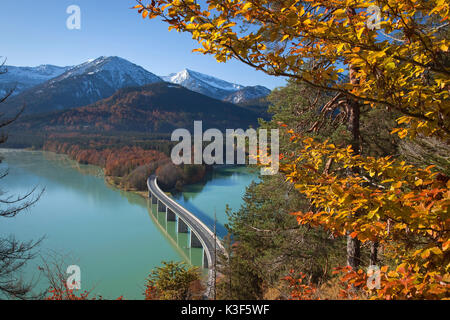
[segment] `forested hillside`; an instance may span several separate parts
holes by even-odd
[[[123,88],[110,97],[95,103],[91,105],[71,110],[25,117],[19,120],[15,128],[28,131],[62,132],[71,131],[83,132],[94,131],[104,132],[113,131],[128,131],[145,133],[169,133],[178,128],[193,128],[194,120],[202,120],[205,128],[247,128],[251,126],[256,126],[258,117],[264,117],[263,109],[246,106],[240,106],[220,101],[186,89],[180,86],[166,83],[157,83],[139,87]]]

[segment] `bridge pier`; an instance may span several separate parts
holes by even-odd
[[[179,217],[178,216],[177,223],[178,227],[177,229],[178,233],[188,233],[189,231],[189,229],[186,223]]]
[[[149,197],[151,197],[152,209],[155,209],[154,204],[156,207],[156,214],[157,222],[167,233],[171,232],[168,237],[177,237],[176,241],[186,255],[189,255],[189,261],[195,260],[195,264],[201,264],[204,269],[209,269],[208,274],[207,288],[205,294],[206,297],[210,298],[213,296],[214,276],[211,268],[214,268],[215,262],[214,254],[216,246],[218,246],[218,251],[222,252],[223,247],[218,239],[217,241],[209,228],[205,225],[193,214],[179,205],[172,199],[165,194],[159,187],[157,183],[157,177],[153,175],[148,178],[147,183],[149,191]],[[173,223],[169,223],[169,221],[177,221],[176,230],[172,229],[175,227]],[[200,248],[203,250],[191,250],[188,248]],[[160,214],[166,214],[162,218]],[[170,225],[170,230],[168,231],[168,225]]]
[[[169,221],[176,221],[176,216],[174,212],[170,209],[166,207],[167,211],[166,209],[166,220]]]
[[[166,206],[163,204],[164,203],[158,200],[157,202],[158,206],[158,211],[161,212],[166,212]]]
[[[196,236],[194,232],[191,231],[190,234],[190,247],[193,248],[203,248],[203,247],[200,241],[197,236]]]

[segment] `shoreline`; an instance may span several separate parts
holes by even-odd
[[[115,176],[105,175],[105,168],[95,164],[87,163],[83,163],[76,160],[72,158],[69,154],[56,152],[51,150],[28,148],[1,148],[4,150],[17,150],[33,152],[33,151],[46,152],[65,157],[79,165],[86,165],[95,167],[102,171],[103,175],[103,179],[106,185],[120,191],[132,193],[138,195],[144,199],[148,199],[148,191],[142,191],[135,189],[129,189],[121,185],[122,177]],[[250,166],[244,165],[228,164],[224,164],[218,165],[217,164],[209,166],[211,167],[206,171],[212,172],[217,169],[222,168],[229,168],[244,167],[248,168]],[[191,183],[186,184],[187,186],[191,184],[195,184],[199,183],[206,184],[208,180],[208,172],[202,180]],[[172,191],[164,192],[170,196],[174,196]],[[183,192],[181,190],[177,192]]]
[[[122,187],[113,180],[117,178],[118,177],[108,176],[104,176],[105,185],[110,186],[118,190],[131,193],[136,194],[146,199],[148,199],[148,192],[136,190],[127,189],[123,187]],[[102,168],[98,167],[101,169],[104,169]]]
[[[124,188],[114,181],[116,179],[121,179],[121,177],[108,176],[104,174],[104,168],[94,164],[87,164],[81,163],[74,159],[73,159],[68,155],[64,153],[59,153],[52,151],[40,149],[24,148],[1,148],[0,150],[7,151],[9,150],[14,151],[21,151],[36,152],[34,151],[42,152],[46,152],[65,157],[69,160],[74,162],[79,165],[85,165],[95,167],[102,171],[103,175],[103,179],[106,186],[110,186],[117,190],[131,193],[136,194],[144,198],[148,198],[148,193],[144,191],[135,190],[129,189]]]

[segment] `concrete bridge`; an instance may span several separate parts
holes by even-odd
[[[208,269],[208,275],[206,296],[211,298],[214,293],[214,270],[216,257],[216,253],[225,252],[225,251],[220,241],[212,231],[192,213],[180,205],[161,190],[158,185],[156,176],[152,175],[147,179],[147,184],[152,205],[157,205],[157,212],[165,212],[166,217],[166,221],[176,221],[177,229],[177,233],[188,233],[190,236],[190,248],[203,248],[202,268]]]

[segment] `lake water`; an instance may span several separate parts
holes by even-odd
[[[246,167],[222,167],[219,169],[215,169],[206,183],[196,184],[185,186],[182,193],[174,194],[174,199],[188,210],[194,213],[212,230],[216,224],[216,229],[218,236],[223,238],[227,233],[224,225],[228,220],[226,213],[227,204],[231,210],[237,211],[243,203],[242,196],[244,195],[246,187],[253,181],[257,180],[257,173],[256,169],[250,169]],[[214,221],[214,214],[216,217],[216,223]]]
[[[184,234],[176,234],[174,222],[166,223],[163,214],[158,214],[155,209],[149,206],[147,199],[135,194],[114,189],[105,184],[102,170],[95,166],[81,165],[62,155],[38,151],[0,150],[3,160],[0,167],[9,170],[8,176],[0,180],[0,190],[4,193],[2,197],[24,194],[34,187],[45,188],[43,196],[35,206],[12,219],[0,219],[0,236],[12,234],[19,240],[31,240],[46,236],[39,248],[41,256],[48,261],[50,255],[64,260],[65,265],[80,265],[82,289],[89,289],[105,298],[113,299],[123,295],[127,299],[141,299],[143,295],[145,280],[151,269],[161,265],[161,261],[186,261],[195,265],[201,265],[202,249],[188,248],[188,236]],[[247,186],[257,175],[244,168],[222,168],[214,171],[208,183],[189,186],[182,194],[175,195],[176,200],[193,212],[209,226],[214,226],[214,210],[216,211],[218,235],[224,236],[225,232],[223,226],[226,222],[225,207],[227,203],[234,209],[238,209],[242,202],[241,198]],[[27,264],[24,273],[26,279],[34,278],[37,282],[37,288],[43,289],[46,284],[39,276],[38,266],[43,265],[40,257]]]

